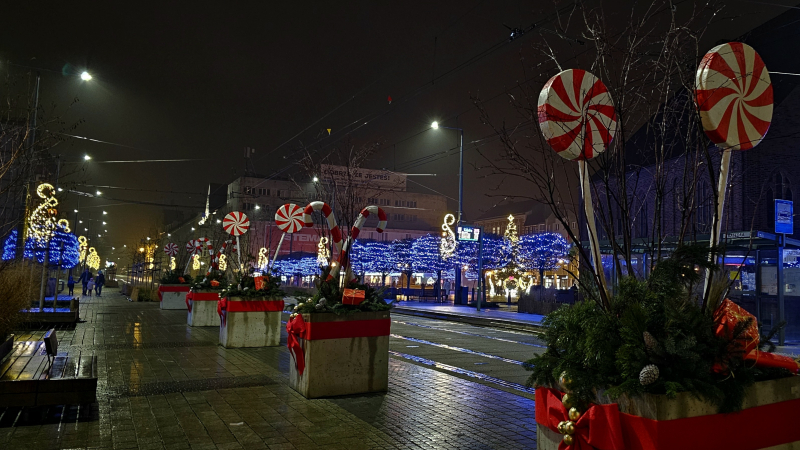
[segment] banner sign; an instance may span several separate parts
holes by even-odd
[[[360,168],[348,168],[344,166],[329,165],[323,164],[321,167],[321,179],[331,183],[340,184],[345,184],[352,183],[356,185],[369,185],[373,187],[389,190],[400,190],[405,191],[407,185],[406,174],[402,173],[391,172],[386,170],[375,170]]]
[[[789,200],[783,200],[775,199],[775,234],[793,234],[793,202]]]

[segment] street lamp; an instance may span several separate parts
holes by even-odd
[[[103,216],[104,215],[105,215],[109,214],[105,211],[102,211]]]
[[[313,182],[316,183],[319,181],[318,177],[316,176],[313,177]]]
[[[441,128],[446,129],[450,129],[459,131],[460,144],[459,145],[459,190],[458,203],[457,226],[462,224],[463,202],[463,129],[455,127],[441,127],[437,121],[431,123],[431,128],[435,130]],[[461,304],[461,271],[460,267],[456,267],[455,274],[455,282],[456,286],[455,299],[455,304]]]
[[[81,79],[85,81],[88,81],[92,79],[92,75],[85,71],[81,73]]]
[[[86,161],[91,160],[91,156],[87,155],[84,155],[83,159]]]

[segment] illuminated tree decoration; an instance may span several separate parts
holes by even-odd
[[[32,211],[28,217],[28,222],[26,232],[26,240],[31,239],[35,240],[36,246],[44,248],[47,242],[56,230],[57,223],[55,218],[57,211],[55,208],[58,204],[55,194],[55,190],[53,186],[44,182],[38,186],[36,191],[42,202]]]
[[[457,244],[455,234],[451,227],[455,222],[455,216],[452,214],[448,214],[444,216],[444,221],[441,227],[443,231],[439,251],[443,259],[448,259],[456,252]]]
[[[317,254],[317,259],[320,266],[327,266],[330,256],[330,252],[328,248],[329,238],[322,236],[317,246],[318,249]]]
[[[59,266],[63,269],[71,268],[80,263],[80,253],[78,240],[73,234],[65,232],[59,222],[56,229],[49,241],[49,264],[53,266]],[[23,253],[23,257],[29,259],[34,258],[40,263],[44,263],[45,253],[45,248],[38,243],[33,237],[26,240]]]
[[[219,255],[218,266],[219,270],[223,272],[227,269],[227,265],[226,256],[225,254],[221,254]]]
[[[275,260],[272,269],[273,271],[280,275],[289,276],[296,276],[294,275],[307,276],[317,275],[321,272],[317,259],[317,255],[311,256],[307,254],[299,258],[295,257],[287,257]]]
[[[201,266],[200,261],[200,254],[196,254],[192,256],[192,269],[195,270],[199,270]]]
[[[267,248],[262,247],[259,251],[257,262],[257,267],[261,270],[265,269],[267,267],[268,263],[268,254],[269,252]]]
[[[176,259],[173,255],[171,258],[170,256],[170,270],[174,271],[176,267]]]
[[[78,236],[79,248],[79,261],[81,262],[85,261],[86,255],[87,255],[88,243],[87,238],[84,236],[80,236],[79,238]]]
[[[89,248],[86,263],[87,266],[95,270],[99,269],[101,260],[94,247]]]
[[[557,269],[568,261],[567,260],[571,246],[563,236],[557,233],[551,233],[547,232],[523,236],[520,241],[519,250],[519,259],[522,266],[530,270],[548,271]]]
[[[419,272],[436,273],[441,270],[444,270],[451,266],[450,262],[445,261],[444,255],[442,254],[440,245],[441,239],[437,236],[429,234],[421,237],[414,240],[411,246],[412,258],[412,267],[414,272]]]
[[[6,261],[15,259],[16,253],[16,249],[18,238],[18,230],[14,229],[10,233],[4,243],[3,250],[2,259]]]

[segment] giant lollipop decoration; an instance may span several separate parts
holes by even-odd
[[[241,269],[241,250],[239,237],[247,232],[250,226],[250,222],[246,214],[238,211],[234,211],[229,213],[224,217],[222,225],[224,230],[236,238],[236,242],[237,256],[240,269]]]
[[[178,246],[173,243],[169,243],[164,246],[164,250],[165,254],[171,257],[177,256],[178,252]]]
[[[590,73],[579,69],[569,69],[554,76],[544,86],[538,98],[538,118],[542,133],[550,146],[563,158],[578,161],[584,205],[590,240],[591,251],[598,283],[605,290],[605,280],[599,246],[587,167],[587,161],[594,158],[606,150],[612,140],[617,127],[617,120],[611,96],[603,82]]]
[[[268,265],[267,272],[269,272],[275,259],[276,259],[286,235],[295,233],[304,227],[303,214],[303,209],[297,205],[292,203],[281,205],[275,213],[275,222],[277,226],[282,232],[281,237],[276,249],[274,256]]]
[[[189,265],[193,262],[193,257],[199,254],[200,250],[199,242],[196,240],[189,240],[185,246],[187,253],[189,256],[186,267],[185,266],[184,274],[188,273],[189,269]]]
[[[751,149],[760,143],[766,134],[771,123],[773,108],[773,92],[769,74],[760,56],[752,47],[740,42],[731,42],[714,47],[703,57],[697,71],[695,96],[698,110],[704,130],[709,138],[722,152],[718,190],[717,213],[714,217],[711,244],[712,248],[718,245],[720,239],[723,208],[727,190],[731,151]],[[711,276],[706,276],[705,293],[710,288]]]

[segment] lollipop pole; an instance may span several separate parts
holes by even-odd
[[[281,238],[277,246],[274,256],[270,262],[269,260],[268,268],[267,272],[269,273],[275,260],[276,259],[281,247],[283,241],[287,233],[283,232]]]
[[[237,234],[236,239],[237,257],[240,273],[242,270],[242,264],[241,259],[242,249],[240,243],[240,238]]]
[[[183,272],[184,274],[188,274],[189,268],[191,263],[192,263],[194,255],[190,254],[185,268]]]
[[[722,150],[720,172],[718,185],[717,210],[713,220],[712,232],[709,245],[712,249],[719,245],[721,239],[722,219],[727,190],[731,155],[731,149]],[[705,299],[710,289],[712,281],[711,270],[707,268],[704,286],[703,298]],[[715,254],[712,250],[709,255],[712,263]]]
[[[589,180],[588,167],[586,160],[579,160],[579,175],[581,179],[581,189],[584,202],[584,209],[589,233],[590,247],[594,267],[597,277],[601,289],[606,290],[606,282],[603,269],[601,256],[598,236],[596,228],[594,211]]]

